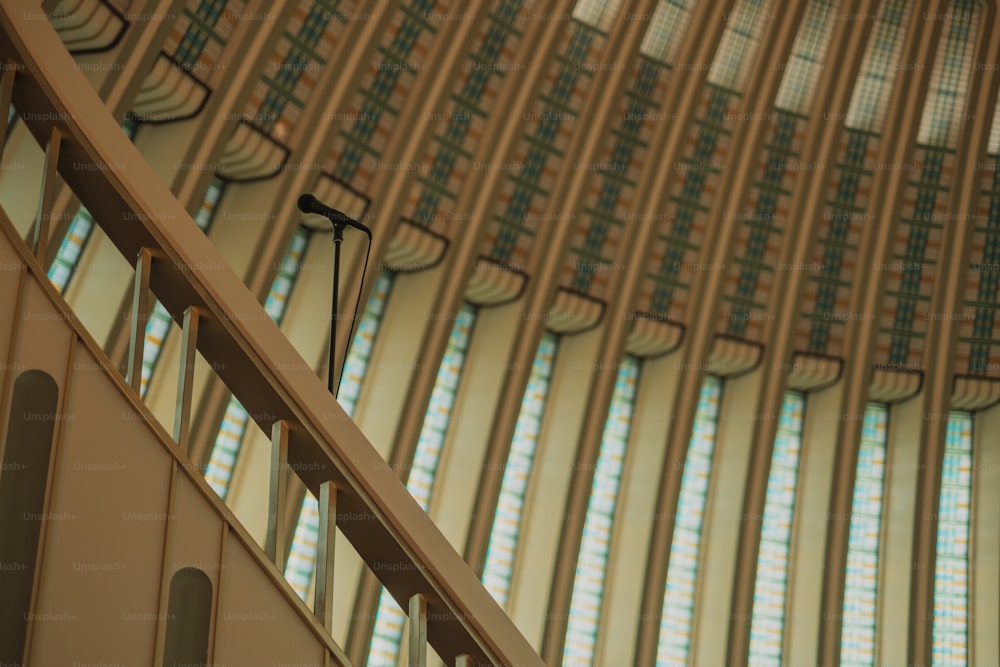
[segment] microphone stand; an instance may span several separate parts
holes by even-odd
[[[368,238],[368,246],[366,251],[360,286],[349,333],[349,339],[353,336],[355,321],[357,317],[371,250],[372,240],[372,231],[362,224],[353,221],[346,215],[319,202],[310,194],[303,194],[298,198],[297,205],[300,211],[307,214],[319,214],[328,219],[333,226],[334,257],[332,298],[331,302],[328,371],[328,390],[336,399],[339,393],[340,380],[342,379],[343,368],[338,375],[336,365],[336,332],[339,321],[339,287],[341,248],[345,226],[352,226],[365,233]]]
[[[338,305],[341,247],[345,225],[331,220],[333,227],[334,259],[333,270],[333,286],[330,321],[329,357],[328,370],[328,390],[336,399],[339,393],[339,381],[334,388],[334,378],[338,377],[336,370],[336,329],[338,324],[339,314]]]

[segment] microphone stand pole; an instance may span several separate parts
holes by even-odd
[[[334,383],[337,376],[336,369],[336,335],[339,316],[338,304],[341,245],[343,241],[344,224],[333,222],[334,263],[333,268],[333,286],[330,323],[328,376],[328,390],[336,399],[339,392],[339,383],[335,390]]]

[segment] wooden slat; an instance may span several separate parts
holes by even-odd
[[[427,667],[427,607],[426,598],[419,594],[411,596],[409,603],[409,666],[414,667]]]
[[[8,59],[5,64],[5,68],[0,73],[0,157],[2,157],[4,150],[8,127],[8,119],[9,111],[12,100],[13,87],[16,74],[16,63],[12,60]]]
[[[280,572],[284,572],[286,553],[286,532],[281,525],[287,493],[288,456],[289,424],[286,420],[276,420],[272,427],[271,444],[271,462],[267,527],[265,543],[265,551]]]
[[[44,266],[50,233],[50,223],[52,210],[55,199],[56,184],[59,178],[58,169],[59,157],[62,141],[62,132],[53,125],[46,148],[44,170],[38,209],[33,230],[32,249],[35,256]]]
[[[189,438],[195,358],[199,323],[199,311],[193,307],[189,307],[185,310],[182,333],[181,362],[179,368],[179,374],[176,403],[174,431],[174,438],[181,450],[189,454]]]
[[[333,588],[335,554],[337,489],[333,482],[327,481],[320,484],[318,547],[316,570],[316,581],[314,610],[318,619],[328,630],[332,630]]]
[[[141,381],[141,371],[145,340],[145,331],[151,308],[151,295],[149,287],[151,266],[153,258],[153,250],[144,247],[139,250],[136,264],[133,294],[128,365],[126,381],[136,392],[140,391]]]

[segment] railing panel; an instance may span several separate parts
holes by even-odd
[[[209,648],[223,654],[242,651],[245,644],[266,643],[274,663],[301,657],[303,664],[350,665],[349,661],[249,535],[159,424],[152,421],[137,395],[71,314],[5,214],[0,208],[0,258],[13,268],[1,285],[13,284],[18,290],[10,300],[9,330],[15,339],[6,369],[41,369],[58,384],[58,409],[30,415],[30,422],[51,425],[54,434],[44,506],[27,517],[41,526],[31,606],[28,612],[23,664],[154,664],[167,647],[170,580],[177,571],[190,566],[205,572],[214,589]],[[269,616],[235,615],[219,603],[224,580],[234,569],[240,572],[229,583],[266,606]],[[10,414],[6,389],[0,415]],[[217,634],[221,620],[228,620],[227,634]],[[20,471],[4,468],[0,480]],[[1,373],[4,383],[15,374]],[[0,451],[8,445],[0,434]]]
[[[245,553],[237,550],[235,538],[230,534],[222,586],[219,595],[219,611],[217,615],[217,634],[221,638],[237,633],[242,639],[238,642],[228,641],[216,648],[212,664],[239,665],[322,664],[323,656],[305,627],[281,611],[288,603],[280,596],[276,587],[266,585],[267,578],[262,568]],[[274,641],[274,637],[282,637],[280,644]]]
[[[399,480],[302,359],[252,295],[125,136],[62,45],[51,25],[44,21],[23,21],[20,17],[34,6],[29,0],[11,0],[0,7],[0,62],[8,58],[21,68],[15,81],[12,100],[36,141],[45,146],[55,130],[63,137],[58,156],[58,172],[127,261],[135,263],[141,249],[148,249],[155,258],[149,270],[149,288],[178,323],[187,309],[196,308],[201,315],[196,347],[266,433],[278,419],[298,426],[288,436],[288,464],[317,497],[324,481],[337,487],[336,524],[393,596],[405,607],[414,594],[426,599],[427,637],[437,653],[450,664],[466,653],[473,664],[542,665],[541,660]],[[222,594],[235,587],[222,582]]]

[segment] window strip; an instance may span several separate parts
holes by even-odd
[[[783,633],[792,528],[797,488],[799,459],[803,426],[804,396],[796,392],[787,392],[783,403],[773,450],[766,492],[751,618],[749,663],[755,667],[782,667]]]
[[[969,82],[971,75],[974,49],[979,19],[979,4],[977,0],[954,0],[944,18],[944,32],[939,43],[918,134],[918,144],[954,149],[957,145],[960,128],[968,118],[965,114]]]
[[[722,383],[720,378],[709,375],[704,378],[695,418],[694,429],[685,460],[670,552],[660,624],[660,635],[657,653],[657,667],[686,667],[689,659],[699,558],[719,414]]]
[[[624,464],[641,364],[635,357],[626,356],[620,365],[597,460],[583,530],[583,536],[578,557],[563,655],[563,665],[576,667],[592,665],[594,661],[614,517]]]
[[[537,350],[515,428],[515,432],[505,467],[484,566],[483,583],[500,605],[506,608],[523,516],[524,502],[532,469],[558,344],[558,337],[550,332],[545,332]]]
[[[846,128],[877,133],[882,131],[891,91],[900,67],[899,63],[913,3],[903,0],[886,0],[878,14],[862,60],[860,74],[855,84],[845,122]]]
[[[872,402],[866,409],[857,463],[849,531],[842,623],[840,658],[841,667],[873,667],[876,663],[876,608],[878,584],[878,573],[886,459],[888,406]]]
[[[935,569],[934,604],[932,627],[932,667],[963,667],[969,663],[969,556],[972,485],[972,453],[973,419],[970,413],[953,412],[949,415],[942,469],[938,518]]]

